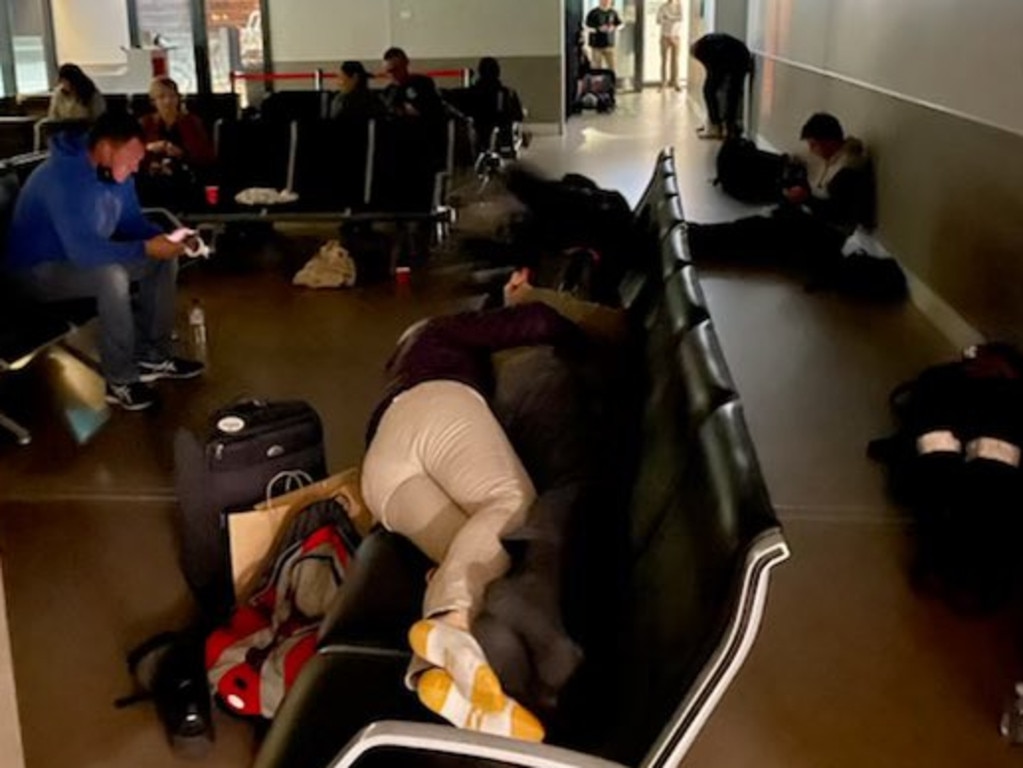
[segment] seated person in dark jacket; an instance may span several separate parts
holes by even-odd
[[[441,317],[419,323],[404,334],[388,366],[390,383],[370,422],[367,452],[362,471],[362,491],[367,507],[384,527],[409,538],[437,565],[423,599],[423,619],[411,628],[408,639],[416,655],[407,679],[425,705],[456,725],[531,740],[542,740],[545,731],[537,719],[505,694],[499,679],[470,630],[482,607],[487,587],[506,573],[511,561],[500,539],[523,525],[536,497],[534,485],[489,406],[494,386],[493,354],[502,350],[532,345],[576,346],[584,341],[578,327],[549,307],[536,303],[494,311]]]
[[[393,115],[432,118],[440,118],[444,112],[444,106],[433,79],[425,75],[411,74],[407,54],[401,48],[389,48],[384,55],[384,75],[389,81],[382,94],[382,98],[387,111]]]
[[[151,82],[149,94],[155,111],[140,120],[146,145],[147,155],[138,178],[139,194],[144,203],[179,209],[196,203],[199,198],[199,181],[215,163],[214,147],[201,120],[184,109],[183,100],[176,82],[169,77],[161,76]]]
[[[759,261],[793,262],[817,277],[825,273],[839,260],[845,242],[859,226],[870,230],[874,225],[875,196],[872,166],[862,141],[846,136],[838,120],[830,114],[819,113],[812,116],[803,127],[800,138],[808,144],[811,157],[805,177],[790,183],[782,190],[783,202],[767,215],[750,217],[729,223],[713,225],[690,224],[688,228],[689,245],[694,259],[737,258]]]
[[[512,124],[522,122],[524,115],[520,100],[516,92],[502,83],[499,61],[492,57],[484,57],[479,62],[476,80],[466,93],[463,107],[467,115],[473,119],[477,142],[479,149],[499,149],[513,145]],[[498,136],[494,135],[495,128],[499,131]]]
[[[331,119],[368,119],[380,116],[384,113],[384,107],[380,97],[369,88],[369,74],[361,63],[356,61],[345,61],[340,68],[338,83],[338,92],[331,101],[330,114]]]

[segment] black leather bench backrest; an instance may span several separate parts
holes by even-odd
[[[269,120],[287,122],[293,120],[300,120],[304,121],[328,118],[329,114],[329,106],[333,93],[329,91],[282,91],[271,94],[264,100],[260,108],[261,117],[265,120]]]
[[[669,234],[661,240],[660,246],[661,260],[661,275],[666,279],[684,265],[691,262],[688,250],[686,230],[685,226],[674,226],[670,228]]]
[[[32,151],[34,143],[34,133],[35,119],[30,117],[14,116],[0,116],[0,160]]]
[[[371,121],[364,120],[299,120],[298,124],[295,189],[300,194],[300,207],[318,210],[342,210],[349,207],[358,208],[364,204],[368,154],[370,146]]]
[[[448,152],[449,125],[447,120],[429,120],[422,118],[390,118],[375,121],[373,168],[373,181],[370,206],[375,210],[408,211],[428,211],[432,204],[436,175],[445,170]]]
[[[735,612],[746,553],[760,535],[777,526],[738,402],[730,402],[717,410],[701,425],[668,507],[633,568],[631,610],[622,627],[627,634],[620,658],[622,673],[617,699],[627,703],[615,721],[615,731],[602,754],[636,766],[666,724],[723,637],[730,616]]]
[[[712,324],[708,319],[684,335],[681,342],[678,357],[683,389],[686,400],[689,418],[700,424],[714,410],[726,402],[737,397],[737,393]]]
[[[246,121],[223,121],[218,124],[218,144],[221,199],[229,202],[237,192],[250,187],[266,187],[283,190],[288,180],[288,168],[293,138],[292,123],[258,120]]]
[[[217,94],[190,94],[185,97],[185,105],[187,110],[201,119],[212,137],[214,127],[219,120],[229,121],[238,119],[240,103],[238,95],[231,93],[219,93]]]
[[[7,236],[17,197],[21,186],[17,173],[13,170],[5,167],[0,170],[0,263],[6,251]]]

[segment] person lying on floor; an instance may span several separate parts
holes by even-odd
[[[488,312],[465,313],[422,321],[404,333],[387,367],[390,378],[384,397],[372,416],[367,434],[368,446],[362,470],[362,491],[367,507],[384,527],[407,537],[438,566],[429,581],[423,601],[423,619],[410,629],[409,642],[416,655],[406,680],[426,706],[457,725],[537,741],[545,735],[539,720],[504,693],[499,679],[470,631],[489,585],[507,572],[510,562],[500,538],[522,525],[536,497],[535,487],[487,403],[495,385],[491,355],[504,349],[545,344],[564,349],[580,347],[586,340],[578,327],[545,304],[532,303]]]
[[[690,251],[696,262],[738,258],[750,262],[791,263],[807,272],[812,279],[824,276],[839,261],[845,241],[860,227],[870,229],[874,226],[875,193],[872,167],[864,145],[859,139],[847,137],[838,119],[828,113],[817,113],[806,122],[801,131],[801,139],[807,143],[811,158],[806,179],[791,183],[781,190],[783,201],[766,215],[753,216],[732,222],[711,225],[690,223],[687,228]]]

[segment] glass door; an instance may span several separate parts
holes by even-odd
[[[212,86],[213,92],[229,92],[231,88],[230,72],[235,71],[258,74],[265,72],[265,60],[262,5],[262,0],[206,0],[206,18],[209,40],[209,51]],[[238,88],[243,92],[248,89]]]
[[[645,0],[643,11],[643,78],[645,86],[660,86],[662,77],[662,30],[657,20],[659,11],[665,0]],[[681,86],[685,85],[688,79],[688,67],[690,58],[688,53],[691,4],[690,0],[681,0],[679,6],[682,13],[682,21],[678,29],[679,42],[678,61],[678,79]],[[670,80],[670,58],[667,73]],[[665,51],[670,54],[670,48]]]
[[[13,51],[15,80],[17,92],[23,94],[47,93],[50,87],[50,75],[47,52],[47,9],[43,4],[45,0],[14,0],[10,7],[10,20]],[[9,89],[14,91],[14,83]]]

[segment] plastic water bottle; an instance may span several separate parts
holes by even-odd
[[[196,357],[200,360],[205,360],[207,343],[207,334],[205,314],[203,307],[198,299],[193,299],[191,308],[188,314],[188,319],[191,336],[191,340]]]

